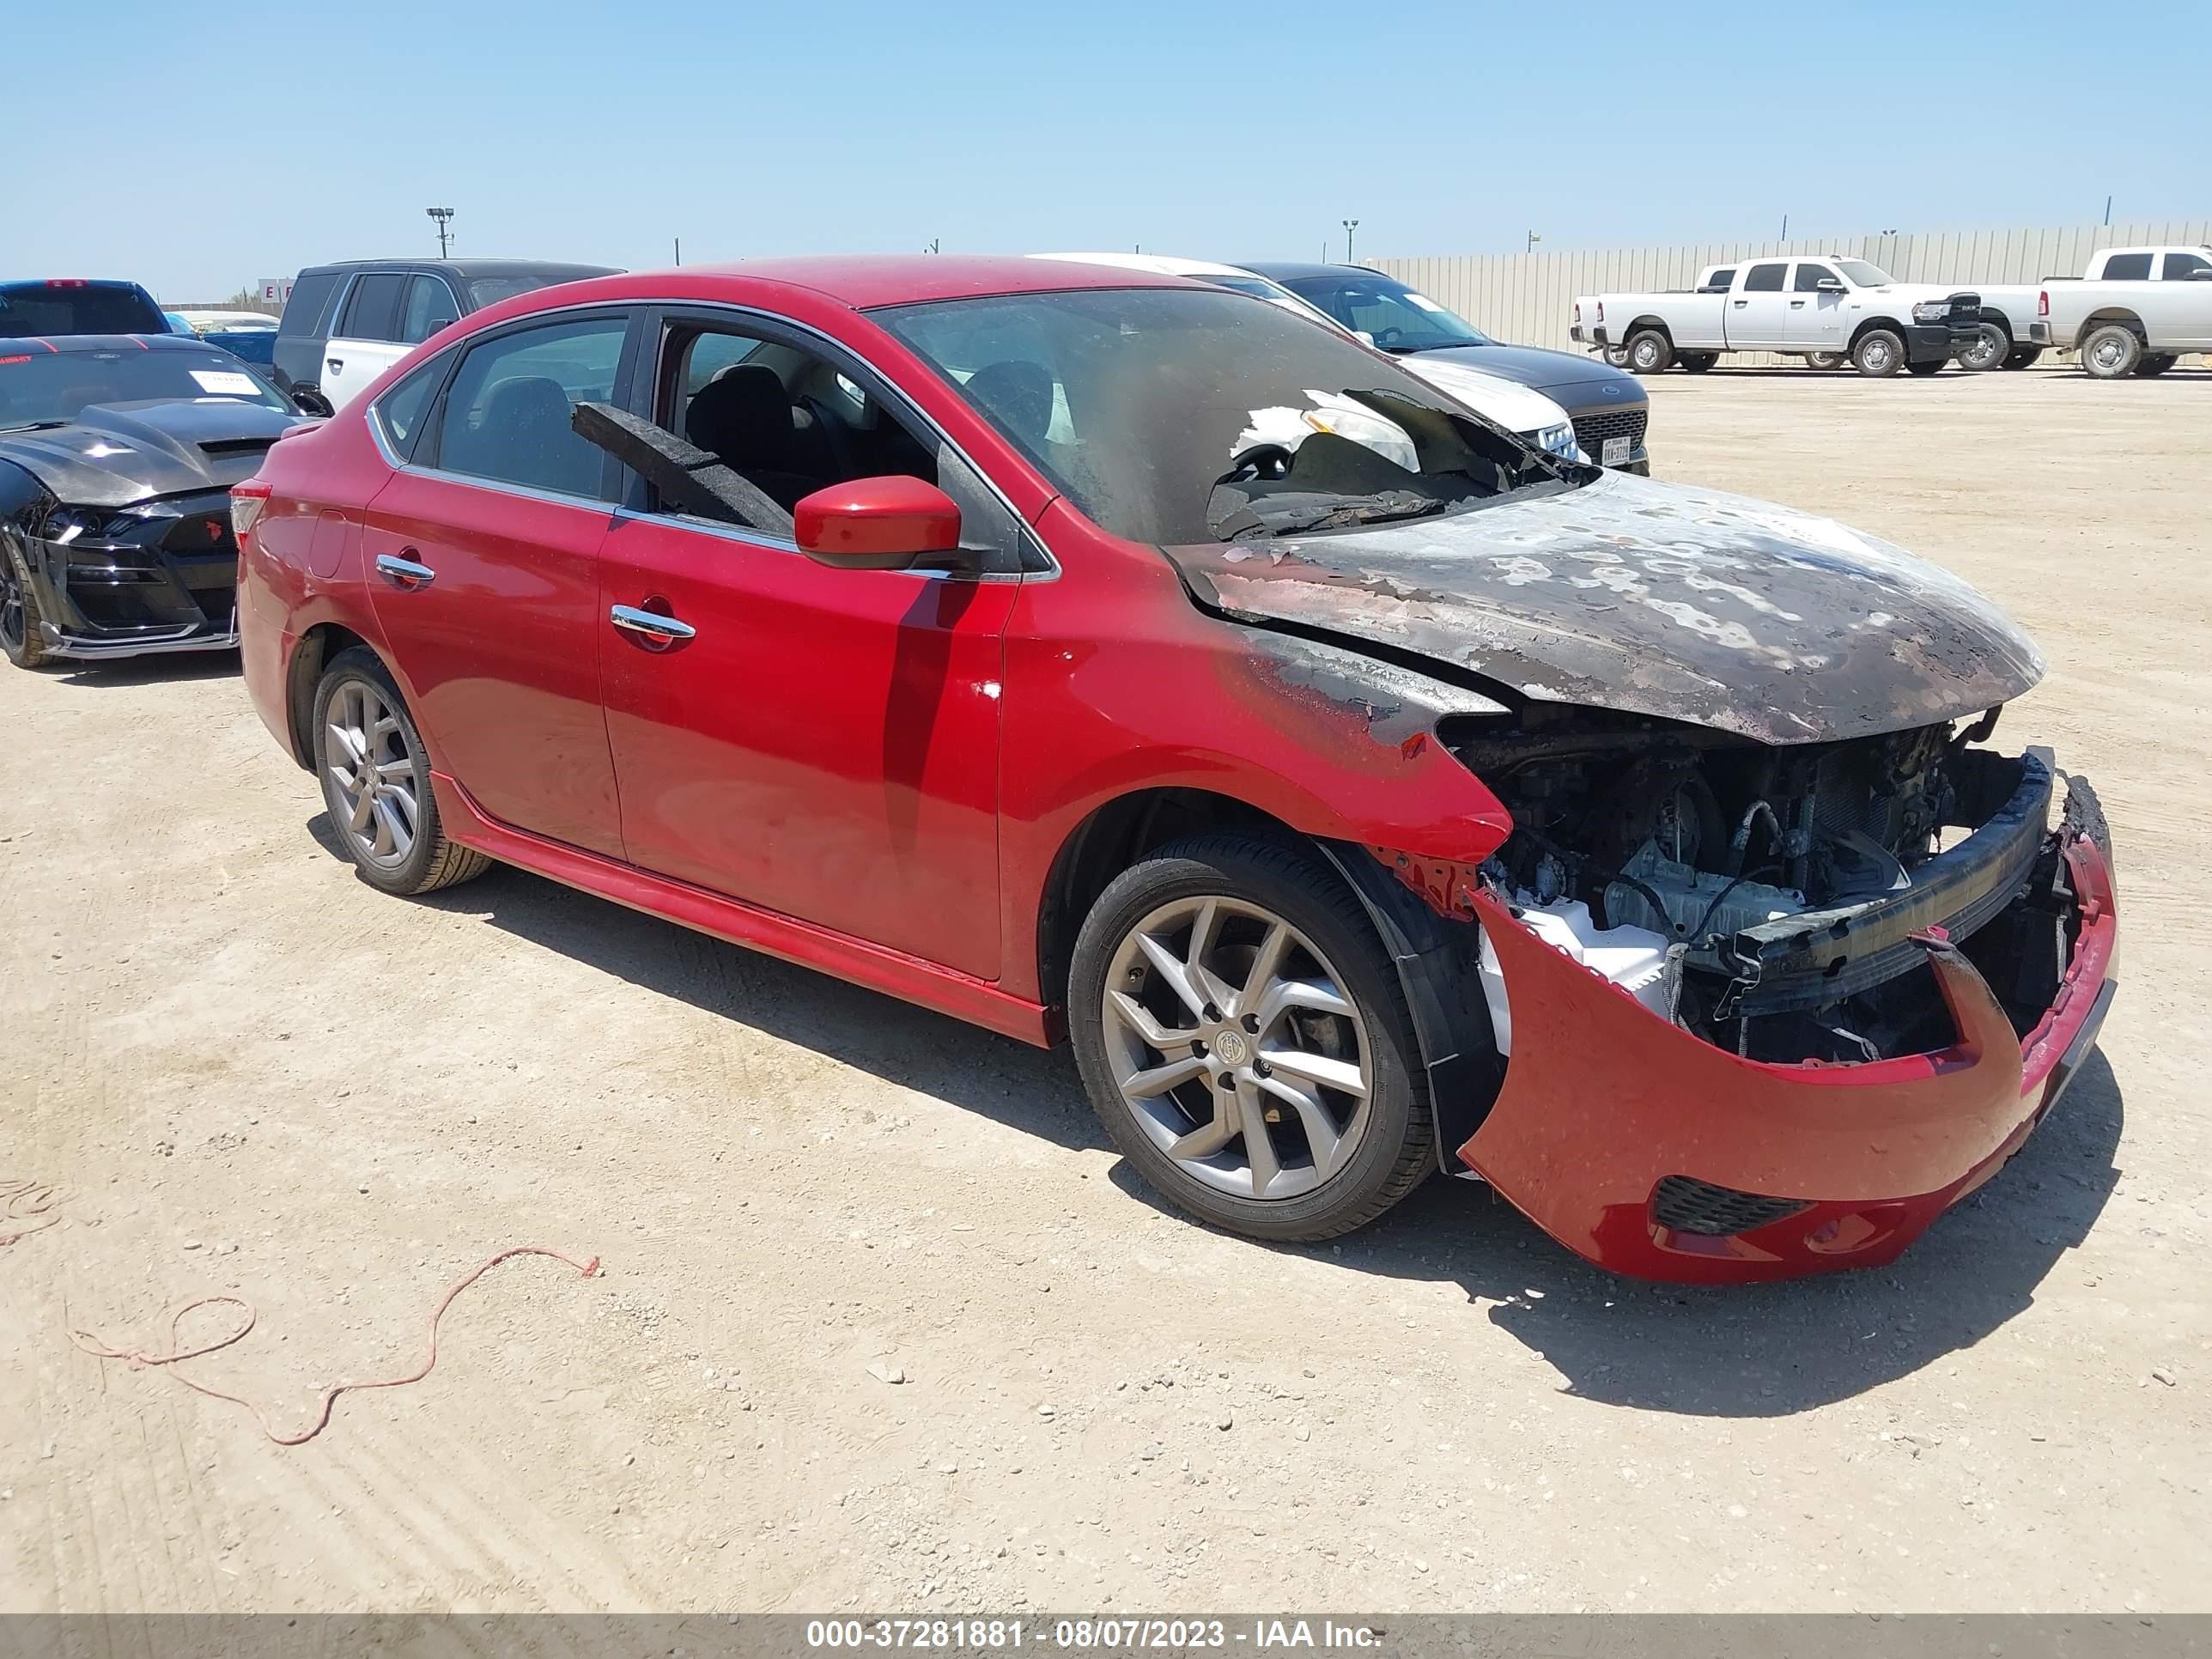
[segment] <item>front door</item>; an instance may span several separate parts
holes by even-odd
[[[641,489],[603,545],[599,648],[629,857],[638,866],[989,980],[1000,975],[997,830],[1001,639],[1019,579],[1012,574],[837,570],[812,562],[784,535],[709,523],[663,508]],[[961,497],[934,445],[870,388],[864,370],[769,337],[675,318],[667,325],[651,393],[636,400],[661,425],[714,452],[782,503],[848,477],[901,471],[929,477]],[[666,619],[677,638],[638,630],[636,612]]]
[[[1785,343],[1788,296],[1784,294],[1787,260],[1754,263],[1746,270],[1741,288],[1729,297],[1726,319],[1728,345],[1732,349],[1780,349]]]
[[[555,841],[619,858],[623,841],[599,678],[602,630],[599,557],[610,520],[615,468],[568,427],[574,401],[610,398],[623,371],[629,315],[611,312],[500,331],[468,349],[406,465],[370,501],[362,533],[374,609],[436,763],[495,819]]]
[[[1794,266],[1785,325],[1788,343],[1793,349],[1841,353],[1850,341],[1849,293],[1843,289],[1841,276],[1828,264],[1814,261],[1799,261]],[[1828,291],[1821,291],[1821,283],[1830,283]]]

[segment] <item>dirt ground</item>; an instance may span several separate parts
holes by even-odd
[[[381,897],[339,861],[313,781],[276,752],[228,660],[0,675],[0,1177],[64,1183],[63,1224],[0,1250],[0,1606],[12,1610],[556,1609],[2174,1610],[2203,1606],[2212,1460],[2212,1113],[2206,1105],[2212,787],[2212,372],[2109,386],[2059,371],[1881,383],[1790,368],[1653,383],[1659,473],[1833,514],[1945,562],[1998,598],[2040,640],[2052,672],[2003,725],[2094,779],[2118,839],[2125,981],[2101,1047],[2059,1113],[2008,1170],[1885,1273],[1744,1291],[1688,1291],[1621,1282],[1583,1267],[1473,1183],[1434,1182],[1379,1227],[1331,1247],[1275,1250],[1207,1233],[1160,1209],[1120,1165],[1084,1103],[1071,1063],[504,869],[425,903]],[[595,1279],[541,1259],[507,1262],[453,1306],[438,1370],[419,1387],[346,1397],[319,1440],[280,1449],[240,1411],[71,1347],[68,1329],[158,1348],[167,1307],[216,1291],[252,1297],[259,1328],[191,1370],[303,1427],[323,1384],[410,1365],[432,1302],[458,1272],[514,1243],[602,1257]]]

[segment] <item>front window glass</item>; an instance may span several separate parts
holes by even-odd
[[[575,403],[611,399],[626,331],[623,318],[611,317],[537,326],[496,337],[469,350],[448,392],[435,465],[443,470],[541,490],[589,497],[603,494],[605,453],[573,432],[570,422]]]
[[[1132,540],[1171,544],[1337,528],[1455,510],[1491,495],[1560,481],[1555,464],[1521,441],[1470,415],[1450,398],[1335,332],[1234,294],[1144,289],[1053,292],[906,306],[873,313],[1103,529]]]
[[[1848,281],[1860,287],[1876,288],[1891,285],[1893,279],[1885,270],[1865,261],[1846,258],[1837,262]]]
[[[1412,352],[1492,343],[1480,331],[1436,301],[1408,286],[1377,274],[1348,272],[1341,276],[1294,279],[1285,285],[1352,331],[1370,334],[1378,348],[1393,352]]]
[[[2161,272],[2163,280],[2195,280],[2201,273],[2212,272],[2212,261],[2199,254],[2189,252],[2171,252],[2164,255]]]
[[[12,353],[0,356],[0,429],[72,422],[88,407],[160,401],[234,401],[291,412],[293,405],[248,366],[230,354],[215,349],[148,350],[134,347],[121,350]]]
[[[1794,291],[1801,293],[1818,293],[1821,281],[1837,281],[1835,271],[1824,264],[1801,263],[1796,266],[1793,285]]]
[[[447,283],[440,277],[419,275],[412,277],[402,313],[400,338],[404,343],[418,343],[458,319],[458,310]]]

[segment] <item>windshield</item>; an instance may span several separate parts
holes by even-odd
[[[1349,329],[1371,336],[1378,348],[1393,352],[1413,352],[1453,347],[1493,343],[1486,335],[1429,297],[1404,284],[1375,273],[1348,271],[1340,275],[1291,279],[1285,285]]]
[[[134,286],[57,281],[0,283],[0,338],[35,337],[90,334],[168,333],[171,328],[163,313]]]
[[[289,413],[293,406],[277,391],[234,356],[216,349],[151,350],[134,346],[118,349],[0,355],[0,429],[73,422],[89,406],[153,401],[240,401]]]
[[[467,285],[472,309],[482,309],[507,299],[558,283],[580,279],[575,272],[548,275],[514,275],[480,277],[470,281]]]
[[[1843,258],[1835,262],[1839,270],[1855,285],[1871,288],[1889,286],[1893,279],[1880,268],[1863,260]]]
[[[1170,545],[1420,516],[1563,476],[1547,458],[1349,338],[1270,305],[1224,291],[1140,289],[1066,291],[924,303],[874,312],[875,319],[925,360],[1102,529],[1132,540]]]

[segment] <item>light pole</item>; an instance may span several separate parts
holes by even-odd
[[[1341,222],[1346,234],[1346,262],[1348,265],[1353,262],[1353,234],[1360,222],[1356,219],[1346,219]]]
[[[1531,228],[1527,233],[1525,252],[1533,251],[1541,240],[1540,234]]]
[[[441,258],[445,258],[448,251],[450,236],[449,225],[456,211],[451,207],[428,207],[424,211],[436,222]]]

